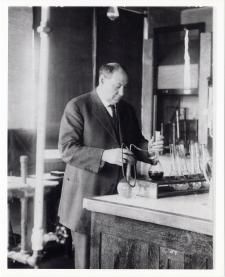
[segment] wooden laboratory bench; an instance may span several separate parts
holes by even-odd
[[[137,196],[136,198],[128,199],[122,198],[117,195],[113,195],[89,198],[84,198],[83,207],[92,212],[90,268],[97,269],[117,269],[115,268],[128,269],[132,268],[141,269],[211,269],[213,266],[213,229],[212,210],[208,205],[208,193],[197,195],[192,195],[154,199]]]

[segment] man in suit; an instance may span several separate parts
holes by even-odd
[[[63,184],[59,208],[59,212],[60,222],[71,230],[73,241],[75,248],[75,268],[89,268],[89,250],[90,212],[82,208],[82,202],[84,197],[115,194],[118,182],[122,177],[121,168],[123,164],[129,163],[133,164],[136,158],[149,163],[155,150],[162,150],[163,140],[149,142],[144,138],[139,128],[135,114],[131,106],[121,99],[128,81],[127,75],[123,68],[117,63],[109,63],[101,67],[99,71],[99,83],[97,87],[94,91],[84,94],[71,100],[66,106],[61,122],[59,136],[59,149],[62,155],[62,159],[66,162],[66,167]],[[131,143],[141,148],[149,151],[141,155],[137,153],[135,155],[128,149]]]

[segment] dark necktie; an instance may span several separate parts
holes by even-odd
[[[115,105],[109,105],[110,109],[111,107],[112,113],[112,120],[114,125],[116,129],[117,132],[118,130],[118,117],[116,107]]]
[[[110,109],[111,107],[112,112],[112,116],[113,120],[117,120],[117,114],[115,105],[109,105]]]

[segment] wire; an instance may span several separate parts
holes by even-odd
[[[130,181],[127,179],[124,168],[123,157],[123,149],[128,147],[124,144],[126,143],[123,143],[121,130],[120,117],[117,109],[117,105],[115,103],[115,111],[117,116],[118,124],[119,138],[121,146],[122,164],[122,173],[125,180],[128,185],[133,188],[136,186],[137,176],[136,168],[136,164],[134,164],[134,184],[132,185]],[[147,151],[140,148],[139,148],[133,144],[130,144],[130,152],[133,146],[134,147],[139,150],[143,151]]]
[[[122,152],[121,150],[122,158],[122,173],[125,180],[128,185],[133,188],[136,186],[137,177],[136,168],[136,164],[134,164],[134,184],[131,184],[130,180],[126,178],[128,177],[126,175],[125,173],[123,159],[123,149],[126,148],[127,148],[125,144],[123,143],[121,143],[121,148]],[[132,145],[130,145],[130,150],[131,152]]]
[[[148,150],[145,150],[140,148],[133,144],[130,144],[130,151],[132,147],[136,148],[136,149],[144,152],[148,152]]]

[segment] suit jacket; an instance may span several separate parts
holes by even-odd
[[[104,150],[120,147],[122,142],[128,146],[132,143],[142,148],[147,148],[147,142],[142,135],[138,125],[138,122],[133,109],[129,104],[122,100],[117,105],[117,109],[120,120],[120,139],[117,134],[109,114],[95,91],[81,95],[71,100],[66,106],[61,122],[59,136],[59,149],[63,159],[66,163],[66,167],[58,213],[62,224],[74,231],[85,233],[89,232],[90,224],[90,212],[82,208],[83,198],[93,196],[108,195],[116,193],[117,185],[121,177],[121,167],[107,163],[101,168],[101,158]]]

